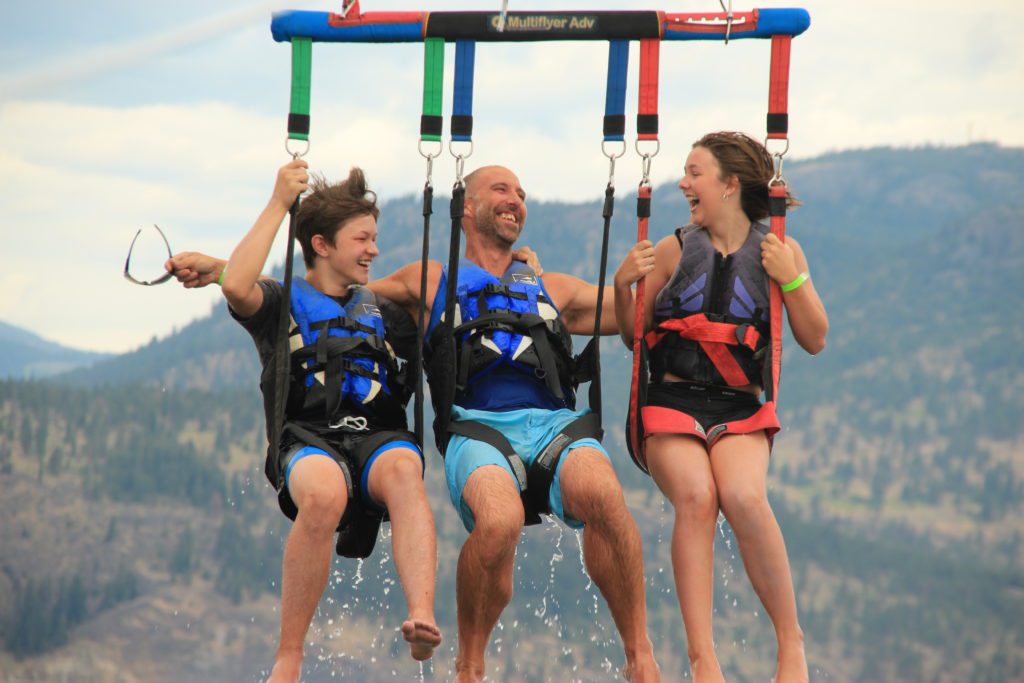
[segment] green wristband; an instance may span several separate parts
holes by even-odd
[[[219,286],[223,286],[223,284],[227,269],[226,263],[220,274],[216,282]]]
[[[809,275],[806,271],[798,275],[794,280],[781,286],[781,291],[785,293],[795,290],[805,283],[809,279]]]

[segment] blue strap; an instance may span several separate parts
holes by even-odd
[[[609,54],[604,125],[604,141],[624,141],[625,127],[625,102],[628,73],[629,40],[611,40],[609,44]]]
[[[456,40],[456,47],[454,86],[454,95],[451,125],[451,140],[456,141],[472,141],[472,110],[473,88],[475,56],[475,40]]]

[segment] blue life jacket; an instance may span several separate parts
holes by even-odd
[[[442,339],[448,271],[446,266],[432,305],[432,313],[426,336],[425,365],[432,396],[444,394],[435,390],[440,383],[456,382],[455,403],[465,408],[501,411],[522,408],[572,408],[575,404],[575,385],[571,337],[540,278],[526,263],[514,261],[499,279],[471,262],[461,262],[459,266],[454,323],[456,346],[455,368],[434,353]]]
[[[289,420],[301,419],[330,425],[342,417],[356,413],[384,423],[374,427],[404,425],[404,402],[408,396],[399,376],[398,363],[393,350],[386,340],[384,321],[375,295],[366,287],[354,287],[344,304],[318,290],[303,279],[295,278],[291,287],[289,344],[292,370],[287,414]]]
[[[739,250],[725,257],[712,245],[706,229],[693,225],[677,229],[676,234],[682,249],[681,259],[669,281],[657,295],[654,311],[655,329],[648,338],[652,379],[659,382],[667,371],[683,379],[717,385],[764,384],[764,349],[770,339],[769,318],[769,281],[761,262],[761,244],[770,230],[765,224],[753,223],[747,238]],[[723,325],[731,326],[729,342],[724,347],[734,363],[720,356],[723,350],[709,347],[709,343],[722,345],[722,341],[708,342],[714,335],[707,329],[713,327],[720,338]],[[700,317],[701,330],[677,331],[683,324],[692,327]],[[708,355],[710,349],[718,361]],[[724,364],[735,370],[729,373]]]

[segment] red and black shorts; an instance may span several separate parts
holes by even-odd
[[[647,388],[646,403],[642,409],[643,428],[645,436],[662,433],[688,434],[702,439],[709,447],[725,434],[745,434],[765,430],[770,442],[773,436],[780,428],[773,404],[763,404],[758,396],[750,393],[717,386],[693,382],[678,381],[674,382],[651,383]]]

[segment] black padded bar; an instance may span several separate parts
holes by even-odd
[[[625,115],[606,115],[604,118],[603,135],[608,136],[623,136],[625,132],[626,119]]]
[[[441,136],[443,132],[443,119],[441,116],[431,115],[421,115],[420,135],[432,135]]]
[[[658,114],[639,114],[637,117],[637,134],[658,134]]]
[[[290,113],[288,117],[288,132],[308,135],[310,130],[310,116],[307,114]]]
[[[500,33],[497,28],[501,14],[490,12],[431,12],[428,16],[425,37],[443,38],[449,41],[459,39],[497,42],[571,40],[595,40],[660,38],[661,22],[657,11],[580,11],[576,12],[508,12],[504,29]]]
[[[471,136],[473,127],[473,117],[464,115],[452,115],[450,120],[451,122],[451,135],[462,135]]]
[[[649,218],[651,214],[651,203],[652,201],[650,197],[638,197],[637,204],[637,214],[638,218]]]
[[[767,116],[767,133],[788,133],[788,113],[769,113]]]
[[[785,216],[787,209],[787,201],[786,197],[769,197],[770,205],[770,216]]]

